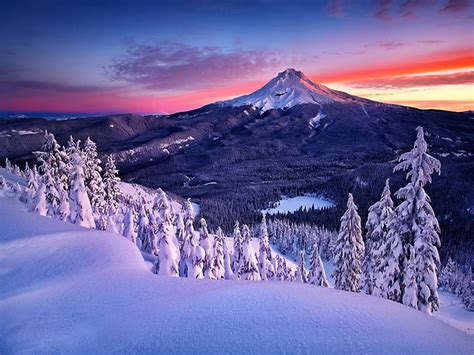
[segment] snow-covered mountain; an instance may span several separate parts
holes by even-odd
[[[330,89],[328,87],[315,83],[305,76],[303,73],[292,68],[289,68],[280,73],[261,88],[250,94],[217,103],[222,106],[234,106],[236,107],[250,105],[260,109],[261,113],[272,109],[287,109],[300,104],[318,104],[318,105],[337,102],[342,103],[368,102],[368,100]]]

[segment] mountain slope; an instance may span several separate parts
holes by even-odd
[[[99,352],[228,353],[270,353],[287,352],[310,353],[317,352],[334,353],[470,353],[474,344],[473,338],[425,314],[395,303],[373,297],[296,283],[195,280],[158,277],[150,272],[137,249],[127,240],[114,234],[83,229],[70,224],[24,212],[18,201],[0,196],[0,252],[3,256],[0,301],[0,353],[94,353]]]

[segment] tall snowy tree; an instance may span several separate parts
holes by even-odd
[[[224,255],[224,277],[226,280],[230,280],[234,279],[234,275],[231,264],[232,264],[232,257],[230,253],[229,254],[229,249],[227,244],[224,239],[223,245]]]
[[[296,281],[302,282],[303,283],[307,283],[307,275],[306,273],[304,263],[305,265],[304,255],[304,251],[302,250],[300,250],[299,257],[299,263],[296,272]]]
[[[46,216],[47,214],[46,190],[46,188],[45,183],[41,183],[39,187],[35,193],[33,202],[32,207],[32,211],[37,213],[42,216]]]
[[[84,179],[87,192],[93,209],[98,215],[104,212],[105,204],[105,194],[104,185],[101,174],[102,170],[101,165],[101,161],[98,157],[96,144],[88,137],[85,142],[82,157],[83,155],[83,161],[85,178]]]
[[[267,278],[268,264],[271,259],[271,251],[268,238],[268,231],[266,221],[265,212],[262,215],[262,221],[259,228],[259,252],[258,263],[260,275],[262,280],[266,280]]]
[[[60,196],[60,202],[57,211],[57,216],[60,220],[65,221],[67,221],[70,215],[70,205],[68,193],[66,191],[62,191]]]
[[[365,256],[363,269],[364,273],[364,280],[367,293],[380,297],[386,297],[384,287],[383,277],[387,255],[386,247],[387,243],[388,225],[393,212],[393,203],[390,192],[389,179],[387,179],[380,200],[374,204],[369,208],[366,226]]]
[[[165,193],[162,189],[158,189],[158,191],[153,208],[157,211],[158,218],[157,219],[157,227],[158,225],[157,235],[159,246],[158,254],[159,264],[159,275],[166,276],[178,277],[178,265],[180,258],[180,254],[172,217],[168,199]]]
[[[237,280],[240,276],[240,268],[242,256],[242,235],[240,230],[240,226],[238,221],[237,220],[234,227],[233,236],[233,245],[234,249],[233,254],[232,269],[234,273],[234,276]]]
[[[224,246],[225,240],[224,235],[222,230],[219,226],[216,233],[215,237],[214,235],[213,249],[211,266],[211,270],[214,279],[223,279],[225,275],[224,258]]]
[[[261,279],[258,268],[258,264],[256,258],[256,256],[251,243],[251,235],[249,227],[247,225],[243,225],[242,230],[242,241],[241,245],[242,251],[242,255],[239,269],[239,273],[242,279],[249,280],[258,281]]]
[[[133,209],[134,208],[129,208],[126,213],[124,219],[123,236],[128,239],[134,244],[136,244],[137,233],[135,225],[135,213]]]
[[[182,262],[186,263],[186,274],[189,278],[189,270],[194,269],[193,255],[195,248],[198,244],[195,237],[194,222],[194,216],[192,207],[191,203],[189,199],[187,199],[184,204],[184,242],[183,251],[181,255]]]
[[[319,252],[317,243],[314,243],[311,257],[310,270],[308,274],[308,282],[315,285],[324,287],[328,287],[328,284],[324,268]]]
[[[108,155],[106,159],[103,176],[103,186],[104,190],[105,202],[109,209],[115,212],[118,207],[118,202],[120,195],[120,191],[117,183],[121,180],[118,177],[118,171],[115,165],[115,161],[111,155]]]
[[[341,224],[334,251],[334,269],[333,273],[335,280],[335,287],[342,290],[357,292],[360,287],[361,264],[364,252],[364,243],[362,239],[361,220],[357,211],[357,207],[354,202],[352,194],[349,193],[347,205],[347,209],[341,219]]]
[[[200,245],[206,253],[204,260],[204,265],[203,269],[204,277],[209,279],[213,279],[214,275],[211,270],[213,253],[212,243],[209,234],[206,220],[203,218],[201,218],[200,223],[200,230],[199,234],[200,236]]]
[[[437,289],[437,280],[440,263],[438,251],[440,244],[439,231],[439,225],[430,203],[430,199],[423,188],[431,181],[431,174],[440,173],[441,163],[436,159],[428,154],[428,147],[424,137],[423,128],[417,127],[417,138],[412,150],[401,155],[394,171],[408,171],[406,177],[408,184],[397,191],[396,196],[403,201],[394,211],[394,223],[390,224],[391,232],[399,235],[404,247],[404,253],[401,263],[403,277],[402,281],[403,303],[411,305],[411,297],[405,296],[405,292],[415,289],[417,297],[417,308],[429,314],[439,308],[439,303]],[[408,266],[413,268],[413,276],[408,271]],[[415,281],[413,286],[413,277]]]
[[[82,160],[79,154],[75,153],[72,158],[73,170],[72,174],[71,187],[69,192],[70,208],[70,218],[71,222],[87,228],[95,228],[95,222],[93,216],[92,209],[86,190],[84,183],[84,173],[82,164]]]

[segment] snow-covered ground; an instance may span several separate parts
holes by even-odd
[[[334,207],[334,203],[324,198],[312,195],[304,195],[290,198],[284,197],[276,203],[276,207],[270,208],[265,210],[268,214],[285,213],[298,211],[297,210],[302,207],[308,209],[312,207],[318,209]]]
[[[106,353],[149,352],[172,353],[437,353],[449,354],[460,353],[472,354],[474,338],[434,318],[405,306],[377,298],[299,283],[279,282],[220,281],[160,277],[151,273],[137,248],[128,240],[115,234],[84,229],[72,224],[26,212],[23,204],[13,198],[0,196],[0,353]]]

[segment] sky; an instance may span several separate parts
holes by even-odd
[[[140,113],[145,114],[178,112],[196,108],[206,104],[252,92],[262,86],[279,72],[289,67],[302,71],[315,82],[356,95],[379,101],[418,107],[461,111],[474,109],[474,0],[334,0],[326,1],[310,0],[196,0],[192,1],[160,0],[132,1],[4,0],[0,13],[0,112]]]

